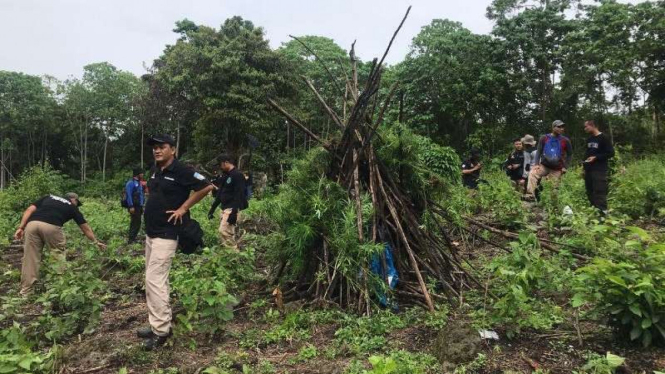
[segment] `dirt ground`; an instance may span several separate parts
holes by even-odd
[[[253,329],[265,332],[271,326],[250,312],[246,302],[255,301],[255,294],[266,295],[259,289],[249,290],[245,302],[236,306],[235,317],[225,327],[224,331],[211,338],[202,335],[192,334],[173,339],[168,345],[154,352],[146,352],[140,349],[141,340],[134,335],[137,328],[147,325],[147,312],[140,275],[134,279],[115,278],[110,284],[116,297],[105,305],[100,324],[92,334],[79,336],[64,345],[65,352],[60,373],[117,373],[123,367],[130,373],[149,373],[161,369],[165,372],[198,373],[215,363],[221,355],[233,359],[233,369],[242,374],[243,365],[255,366],[260,362],[270,362],[277,373],[327,374],[342,373],[354,357],[350,355],[331,359],[321,355],[303,362],[294,359],[305,344],[315,345],[320,353],[331,343],[338,326],[334,323],[312,327],[311,337],[305,341],[283,342],[250,348],[242,348],[242,333]],[[585,355],[590,351],[603,354],[609,351],[626,358],[626,364],[619,371],[625,373],[648,373],[665,368],[665,349],[661,347],[647,348],[617,345],[609,329],[590,321],[581,321],[580,331],[583,341],[580,346],[578,333],[573,326],[564,324],[544,334],[526,330],[512,340],[506,340],[504,331],[498,330],[500,341],[480,341],[477,351],[486,356],[486,361],[478,373],[528,373],[541,369],[554,373],[570,373],[585,364]],[[414,352],[436,353],[437,332],[424,326],[413,326],[390,333],[391,348],[399,348]],[[439,340],[454,339],[449,344],[455,344],[453,326],[471,326],[463,311],[452,310],[448,323],[438,335]],[[1,256],[5,269],[12,267],[20,270],[22,248],[18,244],[3,249]],[[495,255],[499,249],[477,243],[468,243],[461,253],[471,259]],[[23,319],[38,315],[38,310],[24,311]],[[273,300],[267,299],[266,310]]]

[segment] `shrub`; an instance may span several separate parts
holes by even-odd
[[[519,236],[518,241],[510,243],[511,253],[498,257],[489,264],[488,269],[492,271],[496,278],[494,290],[500,298],[493,304],[490,314],[491,323],[505,326],[509,338],[520,332],[522,328],[547,329],[562,321],[561,308],[555,305],[545,297],[547,291],[559,291],[563,286],[567,271],[557,266],[555,261],[547,261],[542,258],[538,241],[534,234],[522,232]]]
[[[630,239],[625,242],[623,252],[617,254],[615,259],[596,258],[593,263],[578,270],[576,290],[572,303],[575,308],[589,303],[593,313],[606,317],[610,326],[614,327],[621,333],[629,336],[631,341],[640,340],[644,346],[649,346],[654,338],[665,338],[665,267],[665,244],[648,244],[648,234],[640,229],[630,228],[642,238],[638,240]]]
[[[74,335],[81,333],[90,333],[99,321],[107,288],[96,272],[92,272],[90,263],[81,264],[76,262],[67,262],[56,256],[51,256],[47,262],[47,273],[44,279],[45,291],[37,298],[36,302],[42,304],[43,313],[32,327],[39,333],[43,333],[48,340],[60,341]]]
[[[665,161],[653,158],[640,160],[626,166],[625,170],[621,170],[613,176],[610,191],[610,208],[635,218],[646,215],[654,216],[658,213],[660,209],[665,208]]]
[[[172,272],[172,287],[178,301],[185,308],[185,313],[177,315],[178,320],[185,329],[190,331],[197,327],[209,333],[215,333],[228,321],[233,318],[233,308],[238,302],[236,298],[230,294],[227,287],[231,280],[232,275],[229,269],[228,252],[214,251],[206,247],[200,256],[189,256],[185,259],[178,259],[174,264],[174,268]]]
[[[44,353],[32,350],[32,345],[27,339],[25,335],[25,328],[15,322],[12,327],[0,331],[0,373],[47,373],[56,372],[58,359],[60,354],[60,350],[58,346],[52,347],[48,352]]]

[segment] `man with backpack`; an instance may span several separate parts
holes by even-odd
[[[525,158],[525,153],[521,139],[518,138],[513,141],[514,151],[509,155],[507,160],[504,163],[504,168],[508,176],[514,184],[516,190],[523,191],[525,184],[524,170]]]
[[[590,203],[599,210],[603,215],[607,212],[608,177],[608,160],[614,156],[614,150],[610,138],[599,130],[597,125],[594,120],[586,120],[584,126],[584,131],[591,136],[587,140],[587,144],[585,156],[585,160],[583,164],[586,192]]]
[[[130,225],[128,233],[128,243],[132,243],[135,242],[141,226],[141,222],[145,200],[144,190],[141,181],[143,178],[143,171],[137,168],[133,169],[133,177],[126,183],[124,192],[123,203],[123,207],[127,208],[130,215]]]
[[[46,246],[53,250],[59,250],[64,249],[66,241],[62,226],[72,218],[79,226],[84,235],[98,246],[102,250],[106,248],[105,244],[97,240],[92,230],[77,207],[82,205],[77,194],[71,192],[62,197],[51,195],[44,196],[30,205],[24,212],[19,226],[14,235],[15,240],[24,240],[24,253],[22,262],[20,295],[26,295],[30,293],[34,282],[38,280],[42,249]]]
[[[220,168],[224,173],[223,177],[214,201],[208,214],[208,218],[212,219],[217,208],[221,203],[222,209],[222,214],[219,228],[220,242],[221,244],[237,251],[239,250],[236,238],[236,229],[240,211],[248,207],[245,176],[236,168],[234,159],[226,153],[218,157]]]
[[[572,146],[570,140],[566,137],[562,135],[565,130],[565,124],[560,120],[555,120],[552,124],[552,133],[542,136],[538,142],[534,165],[529,174],[526,197],[529,199],[535,199],[535,192],[539,182],[544,177],[549,177],[553,178],[558,182],[563,174],[566,172],[572,157]]]
[[[213,187],[208,182],[205,177],[175,158],[176,151],[175,140],[169,135],[156,135],[147,140],[147,144],[152,147],[155,165],[152,169],[148,184],[150,194],[145,206],[145,221],[146,241],[145,246],[146,266],[145,287],[150,326],[137,331],[138,336],[145,339],[144,349],[151,350],[165,344],[171,333],[172,313],[169,298],[169,273],[172,261],[182,235],[183,227],[190,219],[189,210],[209,193]]]

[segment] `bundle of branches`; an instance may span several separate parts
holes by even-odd
[[[354,257],[340,251],[331,251],[332,244],[344,238],[344,232],[331,228],[324,229],[312,234],[311,226],[304,230],[317,239],[308,241],[309,245],[299,266],[293,263],[295,259],[283,258],[279,271],[280,276],[286,267],[293,266],[299,270],[298,281],[291,290],[301,297],[306,296],[369,312],[371,290],[375,289],[368,271],[368,254],[383,256],[383,243],[390,243],[400,277],[400,288],[397,293],[401,300],[405,298],[434,310],[432,288],[428,289],[428,282],[450,300],[456,300],[461,289],[472,277],[464,271],[445,233],[441,217],[430,213],[426,191],[412,192],[403,182],[410,177],[391,168],[378,150],[381,136],[377,134],[397,88],[397,84],[392,85],[384,99],[380,100],[378,96],[383,70],[383,62],[397,34],[408,16],[408,12],[395,32],[381,60],[374,59],[369,75],[363,87],[359,87],[354,46],[350,50],[351,77],[346,78],[343,116],[339,115],[321,96],[311,82],[303,76],[305,82],[342,134],[333,139],[321,139],[274,101],[268,103],[290,122],[320,144],[324,150],[309,157],[328,162],[324,171],[311,165],[293,169],[303,175],[290,175],[292,179],[303,178],[315,179],[314,173],[324,172],[326,180],[318,180],[319,200],[331,196],[330,204],[345,198],[353,209],[351,213],[342,206],[338,213],[346,218],[340,225],[348,225],[349,216],[355,219],[356,237],[352,240],[362,252]],[[351,270],[340,271],[342,261],[351,263]],[[294,192],[302,200],[306,200],[304,188]],[[429,222],[424,224],[426,214]]]

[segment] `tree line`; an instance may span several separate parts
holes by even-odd
[[[0,184],[3,188],[25,168],[47,163],[84,183],[91,178],[106,179],[111,173],[137,166],[147,167],[151,157],[144,146],[146,135],[164,131],[176,136],[180,157],[204,166],[223,150],[242,158],[255,145],[253,167],[277,175],[291,159],[314,145],[311,139],[294,129],[267,106],[267,98],[273,98],[317,134],[333,138],[339,131],[306,85],[313,84],[327,103],[343,116],[354,99],[344,83],[352,74],[347,51],[326,36],[300,36],[272,50],[262,28],[240,17],[232,17],[216,28],[184,20],[176,23],[177,42],[166,47],[141,78],[105,62],[86,65],[81,78],[63,80],[0,70]],[[486,14],[495,24],[490,35],[476,34],[451,20],[435,19],[415,36],[406,59],[386,69],[380,96],[387,96],[389,87],[398,82],[396,98],[386,115],[390,122],[402,122],[418,133],[463,152],[472,147],[482,148],[492,156],[505,151],[511,139],[529,133],[536,135],[545,132],[554,118],[567,122],[573,143],[581,144],[583,119],[595,118],[616,143],[630,147],[638,153],[657,149],[664,144],[663,115],[665,104],[665,1],[652,1],[634,5],[608,1],[589,4],[566,0],[494,0]],[[361,85],[369,74],[371,63],[358,60],[357,78]]]

